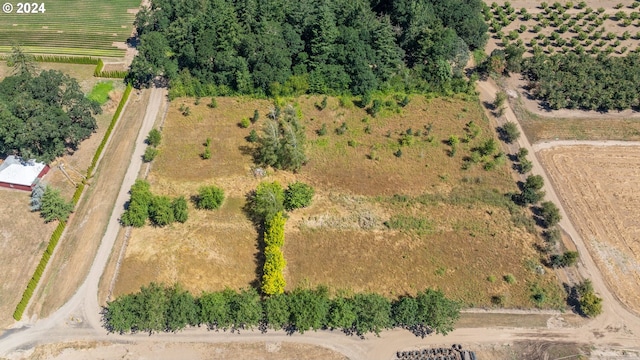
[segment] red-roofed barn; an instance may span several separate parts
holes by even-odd
[[[0,187],[3,187],[27,191],[31,191],[41,177],[42,178],[49,170],[49,166],[32,160],[25,161],[19,157],[13,156],[8,156],[2,164],[0,164]]]

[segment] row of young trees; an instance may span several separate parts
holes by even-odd
[[[153,0],[149,8],[144,8],[137,15],[134,23],[139,37],[139,54],[131,64],[129,79],[140,87],[150,83],[154,76],[161,75],[169,78],[174,95],[209,96],[237,93],[248,94],[289,95],[307,93],[348,93],[360,95],[391,87],[406,91],[435,91],[451,88],[463,78],[461,71],[466,64],[470,49],[482,48],[486,43],[488,26],[483,22],[481,0],[402,0],[390,2],[362,0],[303,0],[294,2],[282,0],[206,0]]]
[[[104,326],[108,331],[116,333],[178,331],[186,327],[205,326],[212,330],[229,330],[233,331],[258,327],[264,331],[270,329],[304,333],[309,330],[334,329],[361,336],[396,327],[405,328],[422,337],[431,332],[443,334],[450,332],[459,316],[460,304],[447,298],[440,290],[427,289],[412,297],[405,297],[392,301],[378,294],[368,293],[330,297],[327,288],[321,287],[314,289],[297,289],[291,292],[262,298],[254,288],[244,289],[238,292],[228,289],[216,292],[204,292],[196,298],[178,285],[167,287],[153,283],[136,293],[121,296],[116,300],[108,303],[102,313]]]
[[[30,56],[24,53],[18,48],[14,48],[12,55],[7,60],[7,64],[13,67],[13,75],[4,78],[0,83],[0,155],[19,155],[25,159],[34,158],[47,164],[55,158],[64,154],[67,149],[76,149],[83,140],[88,138],[98,127],[93,116],[102,112],[99,104],[86,98],[77,81],[64,73],[55,70],[39,71]]]

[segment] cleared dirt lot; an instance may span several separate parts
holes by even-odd
[[[274,342],[209,344],[197,343],[188,344],[178,343],[112,344],[100,342],[74,342],[39,346],[29,358],[33,360],[43,360],[110,359],[143,359],[148,358],[159,359],[207,359],[211,360],[222,359],[291,360],[321,359],[332,360],[342,360],[348,358],[338,353],[323,347],[303,344]]]
[[[622,146],[599,147],[587,146],[573,146],[541,150],[538,155],[548,172],[572,221],[580,232],[586,244],[612,290],[623,303],[636,312],[640,312],[640,242],[640,221],[637,216],[640,211],[640,195],[637,190],[637,186],[640,181],[640,147]]]

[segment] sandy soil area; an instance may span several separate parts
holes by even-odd
[[[555,188],[559,190],[560,197],[573,222],[579,231],[613,292],[626,305],[637,313],[640,311],[640,224],[637,215],[640,211],[640,194],[637,190],[637,185],[640,181],[640,147],[622,146],[599,147],[587,146],[574,146],[540,150],[538,155],[542,163],[549,173]]]
[[[153,343],[131,344],[112,344],[101,342],[73,342],[67,343],[46,345],[38,347],[29,358],[33,360],[54,360],[107,359],[154,359],[158,360],[171,359],[206,359],[210,360],[219,359],[294,360],[315,359],[338,360],[347,359],[343,355],[323,347],[304,344],[274,342],[209,344],[197,343],[186,344],[182,343]]]

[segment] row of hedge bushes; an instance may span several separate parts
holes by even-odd
[[[22,296],[21,300],[17,305],[13,315],[15,320],[20,320],[37,286],[50,258],[53,253],[58,242],[66,226],[66,222],[60,222],[54,231],[49,241],[47,248],[42,256],[40,261]],[[131,91],[132,87],[128,85],[118,107],[106,132],[95,154],[91,164],[87,171],[87,179],[91,176],[99,158],[114,127],[126,102]],[[83,181],[76,189],[73,196],[73,204],[77,204],[81,196],[85,186]],[[40,57],[43,58],[50,58],[51,60],[62,59],[57,57]],[[79,58],[83,61],[88,61],[92,58]],[[64,62],[62,61],[54,61],[57,62]]]
[[[28,283],[26,290],[24,292],[20,301],[17,305],[13,315],[15,320],[20,320],[37,286],[51,256],[65,228],[66,224],[65,222],[60,222],[54,231],[51,237],[48,245],[32,277]]]
[[[284,293],[286,284],[283,271],[286,264],[281,248],[284,244],[284,228],[286,220],[282,212],[278,212],[272,219],[267,222],[264,234],[264,239],[265,247],[264,251],[265,261],[263,268],[263,272],[261,290],[266,295],[276,295]]]
[[[116,70],[108,71],[103,71],[104,65],[104,61],[103,63],[102,59],[98,59],[95,70],[94,71],[94,77],[109,78],[117,78],[124,79],[129,71],[124,70],[120,71]]]
[[[37,62],[60,63],[87,65],[96,65],[94,72],[94,77],[107,78],[113,78],[124,79],[129,72],[126,70],[119,70],[103,71],[104,65],[103,60],[99,58],[89,57],[58,56],[50,55],[33,55],[33,61]],[[0,56],[0,60],[4,60],[6,59]]]
[[[239,292],[228,289],[216,292],[204,292],[196,298],[178,285],[168,287],[152,283],[147,287],[142,287],[139,293],[120,296],[114,302],[109,302],[102,312],[104,326],[108,331],[117,333],[140,332],[178,331],[188,326],[204,326],[213,330],[229,330],[249,329],[258,326],[263,332],[270,328],[277,330],[283,329],[290,333],[324,329],[332,330],[337,329],[349,334],[363,335],[372,332],[376,334],[383,330],[398,327],[407,329],[419,336],[424,336],[432,332],[443,334],[450,332],[459,316],[460,304],[445,297],[440,290],[429,289],[419,292],[414,296],[405,296],[393,301],[379,294],[371,293],[359,293],[348,296],[341,295],[331,298],[326,287],[319,287],[315,289],[299,288],[287,293],[262,298],[254,288],[243,289]]]

